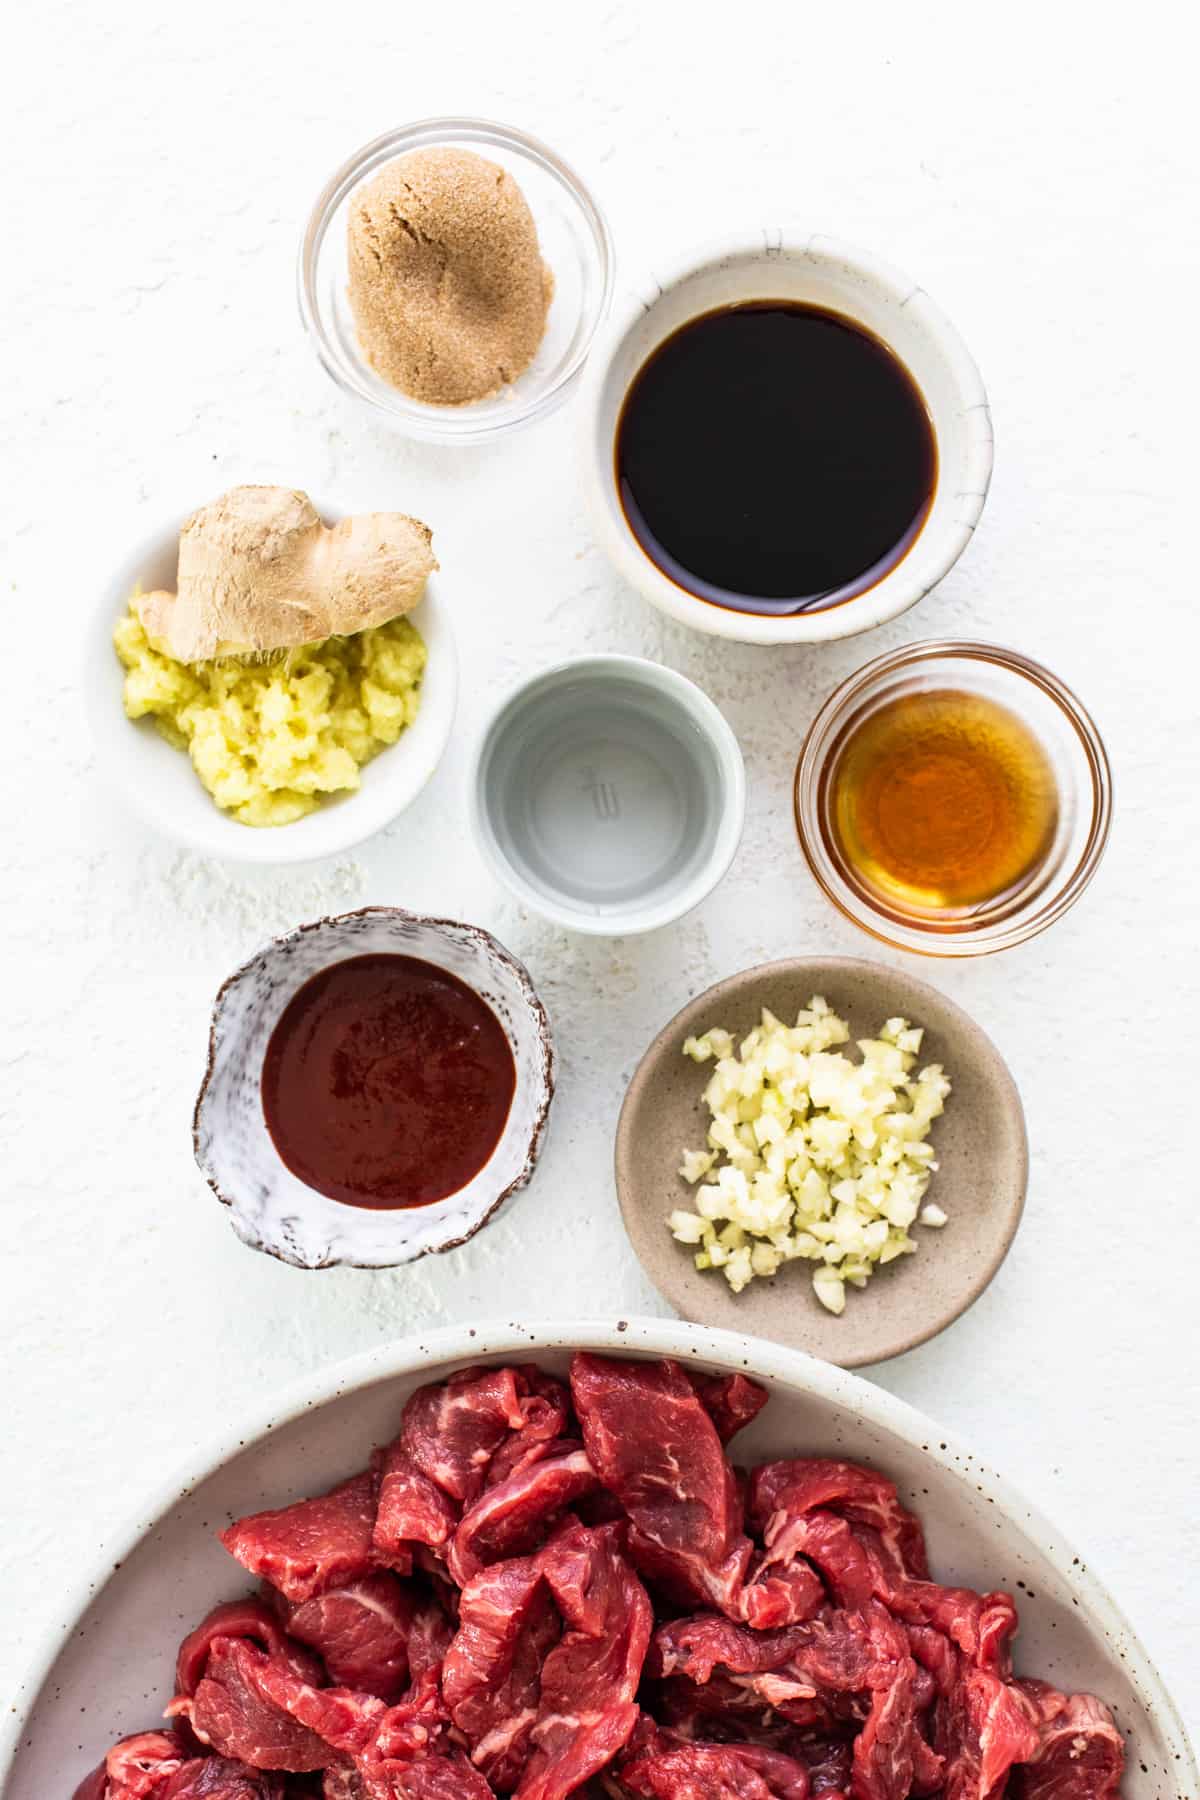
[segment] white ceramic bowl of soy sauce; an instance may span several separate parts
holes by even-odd
[[[992,428],[986,395],[978,369],[955,328],[915,280],[863,249],[796,227],[764,226],[740,232],[690,251],[652,272],[617,310],[591,357],[581,393],[585,479],[598,538],[620,575],[671,618],[710,635],[757,644],[808,643],[855,635],[897,616],[921,600],[948,572],[968,544],[982,511],[992,470]],[[705,316],[754,303],[818,309],[855,328],[891,352],[923,400],[933,441],[934,475],[924,516],[907,547],[866,585],[850,582],[844,599],[836,591],[801,610],[750,610],[704,598],[653,560],[627,516],[617,469],[617,437],[627,397],[648,361],[674,335]]]

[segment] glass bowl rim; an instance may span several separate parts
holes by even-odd
[[[467,115],[446,115],[420,119],[379,134],[345,159],[321,189],[306,222],[297,259],[296,288],[300,316],[323,368],[342,391],[362,401],[416,437],[433,442],[483,442],[554,411],[580,376],[612,301],[615,277],[615,250],[611,231],[602,208],[574,168],[539,138],[498,121]],[[600,294],[594,316],[572,358],[551,384],[513,408],[483,420],[469,407],[434,409],[414,402],[397,390],[384,395],[372,390],[335,346],[325,325],[316,289],[317,264],[334,212],[371,171],[407,150],[458,140],[506,150],[535,164],[552,177],[579,209],[591,233],[600,279]]]
[[[1113,808],[1113,783],[1110,762],[1097,725],[1072,690],[1046,667],[1022,653],[983,639],[925,639],[882,654],[846,677],[822,705],[808,728],[797,760],[793,783],[793,815],[800,846],[813,877],[828,900],[855,925],[889,947],[942,960],[983,955],[1020,944],[1039,934],[1071,908],[1089,884],[1108,844]],[[1077,737],[1091,780],[1092,815],[1081,853],[1068,873],[1030,900],[1029,906],[993,923],[956,932],[937,932],[914,922],[907,926],[875,908],[848,884],[822,842],[816,810],[819,781],[830,746],[830,733],[843,719],[854,701],[881,678],[903,669],[956,657],[997,666],[1040,689],[1056,706]]]

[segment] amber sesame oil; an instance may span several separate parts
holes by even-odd
[[[894,914],[928,920],[966,918],[1026,889],[1051,853],[1058,819],[1058,796],[1051,762],[1035,736],[1015,712],[985,694],[949,689],[913,689],[850,721],[828,759],[822,817],[837,858],[867,893]]]

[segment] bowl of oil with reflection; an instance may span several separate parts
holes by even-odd
[[[818,883],[835,905],[864,929],[899,948],[942,956],[975,955],[1010,946],[1041,932],[1073,904],[1092,877],[1106,844],[1111,814],[1111,774],[1100,734],[1080,702],[1058,678],[1026,657],[992,644],[950,640],[920,642],[880,657],[849,678],[828,700],[811,726],[797,765],[793,803],[801,846]]]

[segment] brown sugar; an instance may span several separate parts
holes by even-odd
[[[484,398],[516,379],[531,362],[543,338],[554,276],[542,261],[535,224],[520,188],[506,169],[471,152],[444,146],[410,152],[385,166],[351,201],[348,232],[349,298],[360,342],[368,361],[383,379],[411,397],[433,404],[456,405]]]

